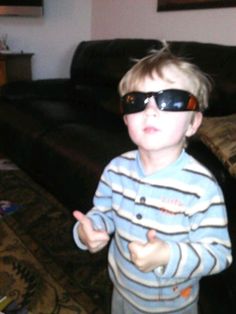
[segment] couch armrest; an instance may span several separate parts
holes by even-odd
[[[204,165],[210,170],[217,180],[222,189],[224,194],[227,207],[231,208],[235,208],[236,204],[235,194],[236,188],[236,177],[232,176],[229,172],[226,166],[222,162],[206,144],[202,140],[198,134],[191,138],[187,147],[187,151],[200,162]]]
[[[67,100],[71,98],[72,92],[72,88],[71,79],[44,79],[32,81],[20,81],[12,82],[8,83],[1,87],[1,98],[5,100],[12,101],[32,100],[36,99],[47,100]]]

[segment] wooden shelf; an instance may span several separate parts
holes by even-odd
[[[8,82],[14,81],[25,80],[31,80],[32,78],[31,59],[33,55],[33,53],[1,53],[0,51],[0,86]]]

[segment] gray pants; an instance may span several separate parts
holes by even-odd
[[[125,300],[115,288],[113,289],[112,302],[112,308],[111,313],[114,314],[147,314],[146,312],[142,312],[138,310]],[[173,312],[170,314],[198,314],[198,309],[197,302],[195,302],[189,307],[188,308],[183,310],[184,311]]]

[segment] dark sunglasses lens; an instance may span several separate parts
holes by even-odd
[[[198,110],[198,106],[197,99],[186,91],[178,90],[163,90],[165,91],[156,94],[155,96],[155,100],[157,104],[159,109],[165,111],[193,111]]]
[[[164,91],[155,95],[155,100],[157,104],[159,109],[165,111],[178,111],[183,110],[186,106],[186,97],[182,93],[176,92],[172,90],[171,91],[167,90],[165,91]]]
[[[121,102],[122,110],[123,114],[128,114],[140,112],[144,110],[145,108],[145,99],[147,98],[145,94],[141,93],[129,93],[122,97]]]

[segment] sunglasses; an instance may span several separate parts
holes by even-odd
[[[154,97],[157,106],[159,110],[164,111],[176,112],[185,111],[199,111],[199,106],[197,98],[193,95],[186,91],[177,89],[169,89],[156,92],[146,92],[148,93],[140,92],[132,92],[128,93],[121,97],[121,106],[122,114],[129,114],[136,113],[144,111],[151,97]]]

